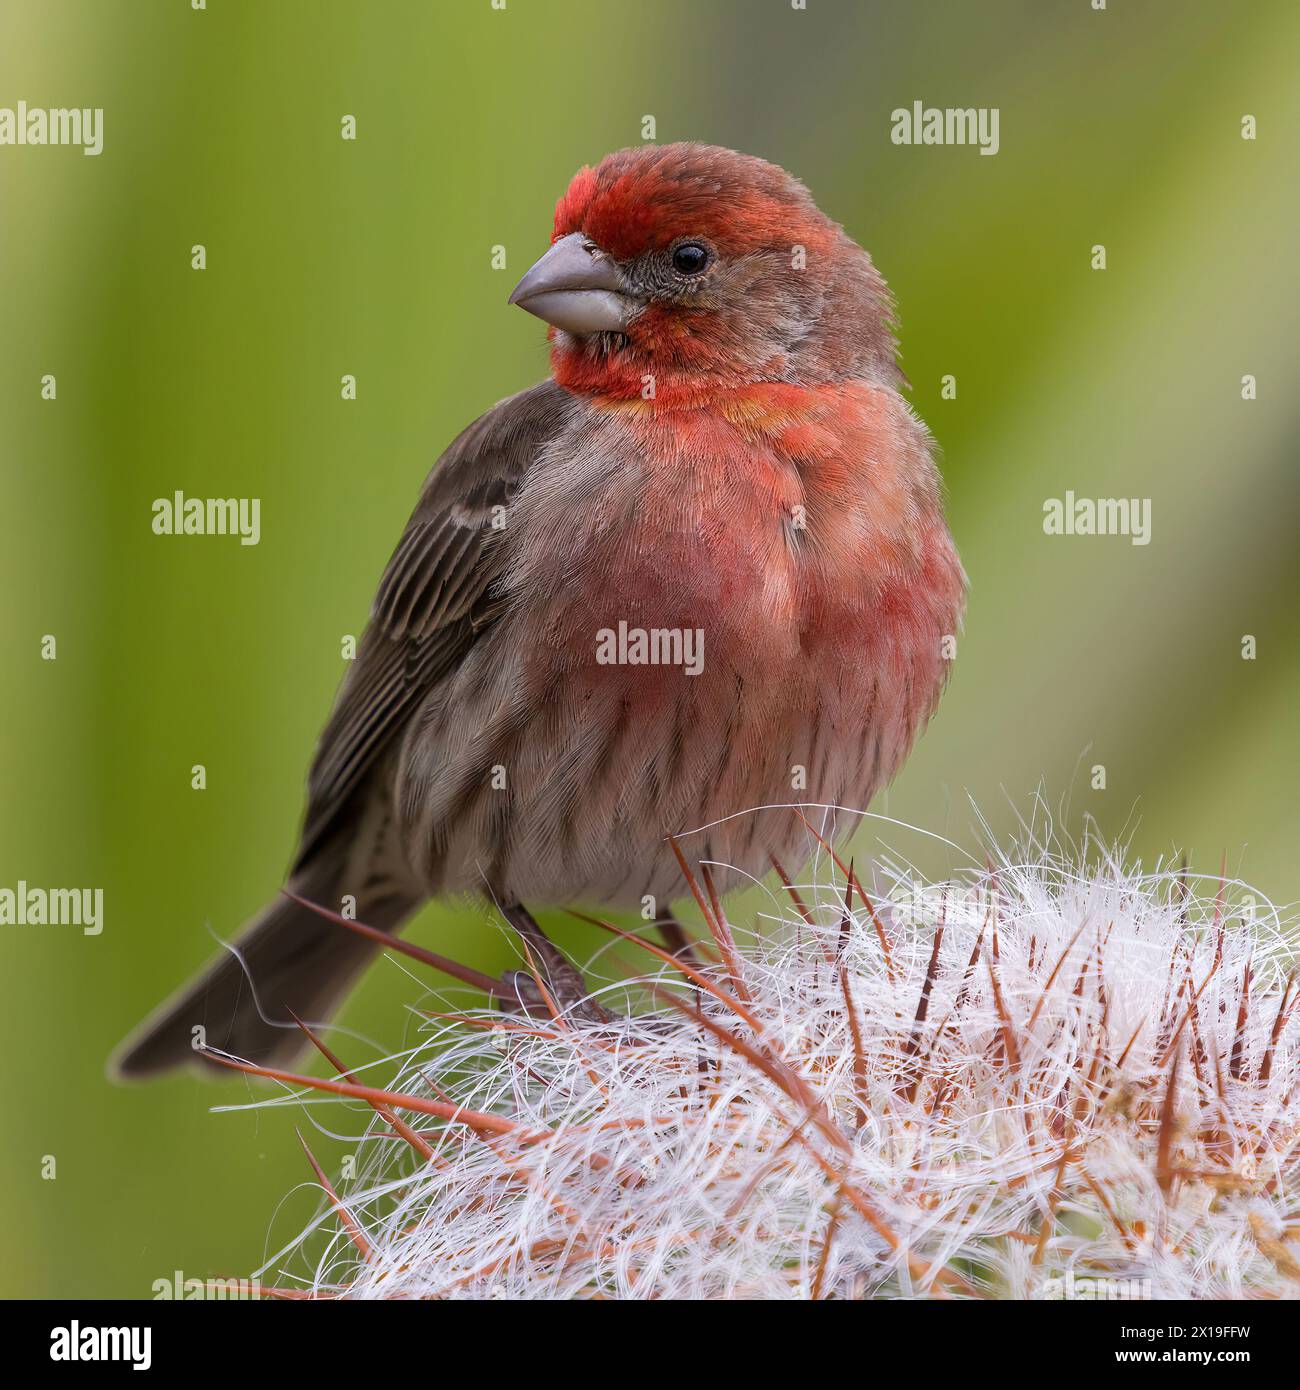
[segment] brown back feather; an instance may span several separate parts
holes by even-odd
[[[435,466],[381,580],[368,626],[319,742],[308,780],[308,805],[296,872],[324,842],[355,792],[435,684],[455,668],[498,612],[493,587],[507,558],[502,529],[493,529],[494,508],[508,505],[540,448],[560,430],[573,399],[551,381],[501,401],[462,432]]]

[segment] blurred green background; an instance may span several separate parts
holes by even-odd
[[[106,148],[97,159],[62,148],[0,148],[0,574],[7,599],[0,611],[0,882],[104,888],[106,929],[93,939],[68,928],[0,928],[4,1121],[0,1137],[1,1293],[147,1297],[160,1276],[245,1275],[316,1208],[287,1112],[211,1114],[251,1089],[181,1078],[131,1090],[104,1081],[104,1059],[126,1031],[277,889],[292,848],[306,763],[378,578],[430,463],[466,421],[547,372],[542,326],[504,304],[512,283],[546,244],[554,201],[577,166],[641,139],[642,117],[655,116],[658,139],[721,142],[786,165],[871,253],[897,293],[912,399],[942,444],[953,528],[973,583],[968,621],[945,704],[882,810],[973,845],[972,795],[1003,837],[1039,785],[1149,858],[1185,845],[1198,869],[1239,872],[1281,902],[1300,898],[1296,811],[1300,472],[1297,468],[1299,8],[1265,3],[998,0],[975,4],[538,0],[360,3],[346,0],[105,0],[4,0],[0,7],[0,104],[103,106]],[[261,545],[152,535],[151,501],[175,492],[262,498]],[[1001,153],[891,145],[889,112],[914,102],[1001,108]],[[1152,499],[1152,543],[1044,536],[1041,505],[1065,493]],[[388,963],[372,970],[344,1019],[395,1048],[413,983]],[[415,937],[493,971],[510,961],[508,945],[446,909],[422,917]],[[915,837],[902,846],[935,873],[949,864]],[[1090,270],[1092,244],[1106,244],[1109,269]],[[340,400],[342,374],[357,375],[358,400]],[[192,764],[207,765],[208,790],[190,790]],[[39,398],[44,373],[57,375],[57,401]],[[57,661],[40,660],[42,635],[57,636]],[[1091,764],[1107,766],[1107,790],[1091,790]],[[1244,373],[1258,377],[1258,400],[1240,399]],[[356,143],[339,138],[344,114],[357,116]],[[207,246],[208,269],[190,269],[193,244]]]

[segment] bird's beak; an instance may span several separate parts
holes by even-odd
[[[555,242],[518,282],[507,301],[565,331],[577,335],[623,331],[643,305],[625,291],[625,283],[616,263],[580,233],[572,233]]]

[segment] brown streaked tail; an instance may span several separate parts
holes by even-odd
[[[143,1079],[195,1062],[224,1073],[226,1069],[206,1060],[197,1048],[207,1046],[259,1064],[285,1065],[299,1054],[307,1042],[292,1016],[317,1024],[325,1022],[380,947],[287,897],[278,897],[202,975],[141,1026],[110,1065],[112,1073],[123,1080]],[[367,924],[392,934],[419,905],[419,898],[390,896],[374,902],[358,904],[358,918]],[[334,908],[333,893],[320,891],[328,884],[294,880],[293,891],[309,901]]]

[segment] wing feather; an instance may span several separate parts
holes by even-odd
[[[572,407],[572,397],[549,381],[499,403],[468,427],[450,446],[434,468],[378,586],[370,620],[319,743],[308,780],[308,806],[297,866],[307,860],[328,836],[372,767],[405,727],[433,686],[451,672],[498,613],[492,589],[505,557],[502,530],[493,526],[497,507],[507,507],[540,448],[560,431]]]

